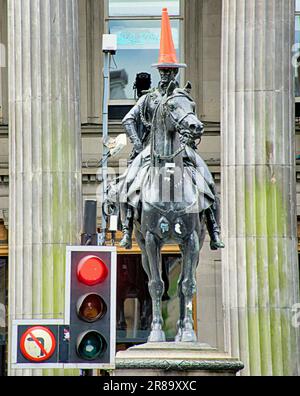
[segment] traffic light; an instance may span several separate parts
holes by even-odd
[[[116,315],[116,251],[115,247],[85,246],[67,247],[67,279],[69,279],[69,287],[66,292],[66,312],[70,313],[68,319],[70,330],[69,363],[76,364],[78,368],[101,368],[105,369],[114,368],[115,353]]]

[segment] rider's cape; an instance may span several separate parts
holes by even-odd
[[[145,185],[149,185],[150,171],[150,144],[138,155],[123,175],[116,179],[115,183],[110,185],[108,193],[108,199],[111,204],[116,203],[126,203],[134,208],[138,208],[140,202],[148,197],[143,196],[143,191],[148,191]],[[193,183],[195,192],[194,199],[200,212],[207,209],[215,202],[214,189],[214,181],[210,172],[207,166],[197,152],[186,145],[184,157],[184,173],[185,171],[184,183]]]

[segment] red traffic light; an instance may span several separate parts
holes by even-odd
[[[117,252],[115,247],[89,246],[67,246],[66,279],[67,283],[66,292],[66,319],[69,325],[68,352],[65,344],[66,352],[59,352],[59,359],[66,361],[68,353],[68,367],[72,368],[89,369],[94,368],[115,369],[116,336],[115,332],[116,326],[116,272]]]
[[[77,267],[77,276],[79,281],[87,285],[92,286],[100,283],[104,281],[108,275],[108,271],[107,267],[103,261],[99,257],[90,255],[85,257],[81,259]]]

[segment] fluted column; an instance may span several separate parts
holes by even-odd
[[[78,9],[77,0],[8,0],[8,57],[9,79],[9,132],[10,154],[9,253],[9,314],[10,322],[14,319],[34,319],[63,318],[64,309],[65,245],[78,243],[81,229],[81,154],[79,88]],[[25,375],[32,374],[29,370],[24,370]],[[11,375],[17,373],[9,368]],[[39,370],[33,374],[42,374]]]
[[[79,35],[80,57],[81,91],[81,120],[82,124],[102,124],[102,98],[103,94],[102,75],[101,71],[103,68],[102,37],[105,26],[104,19],[105,9],[103,0],[79,0]]]
[[[7,93],[8,88],[7,83],[7,0],[0,0],[0,11],[1,9],[0,16],[0,124],[7,125],[8,123],[8,91]]]
[[[229,342],[228,347],[231,353],[242,360],[246,367],[244,375],[299,375],[299,356],[300,352],[299,331],[292,326],[292,306],[299,302],[299,277],[297,260],[295,172],[293,75],[291,50],[294,39],[294,0],[223,0],[222,73],[222,180],[223,231],[226,247],[223,256],[224,301],[228,316],[227,331]]]

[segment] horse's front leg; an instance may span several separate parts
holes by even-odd
[[[198,264],[200,249],[199,239],[196,230],[189,237],[182,245],[181,250],[182,248],[183,262],[183,279],[181,287],[184,300],[184,318],[182,323],[181,336],[181,342],[197,342],[197,338],[196,334],[194,330],[194,326],[192,310],[192,304],[193,296],[196,292],[196,269]]]
[[[152,309],[153,315],[151,327],[151,331],[147,342],[165,342],[165,335],[162,329],[163,324],[163,320],[161,310],[162,300],[162,296],[164,292],[164,284],[162,280],[161,273],[161,257],[160,253],[161,245],[159,240],[151,232],[147,232],[145,244],[151,276],[149,280],[149,290],[152,300]]]

